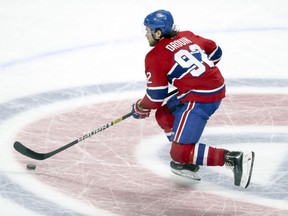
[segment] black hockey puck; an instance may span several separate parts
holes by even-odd
[[[35,170],[36,169],[36,165],[34,164],[27,164],[26,168],[29,170]]]

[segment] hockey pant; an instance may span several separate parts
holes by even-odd
[[[172,159],[180,163],[213,166],[224,166],[224,149],[215,148],[199,142],[199,140],[210,117],[220,106],[221,100],[210,103],[201,103],[190,101],[183,103],[179,102],[175,95],[168,100],[167,104],[158,109],[155,114],[156,119],[159,125],[165,132],[168,138],[172,143],[170,154]]]

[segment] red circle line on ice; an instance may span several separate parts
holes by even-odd
[[[80,144],[46,161],[37,165],[36,177],[46,184],[68,195],[101,209],[121,215],[154,215],[161,214],[172,215],[180,212],[184,215],[210,213],[240,213],[244,210],[266,213],[275,211],[275,208],[254,204],[248,200],[238,200],[234,199],[228,200],[224,197],[219,196],[193,188],[179,185],[170,179],[166,179],[152,173],[139,164],[134,151],[141,139],[162,133],[152,116],[149,120],[140,122],[131,118],[124,121],[102,132]],[[126,113],[129,106],[123,105],[133,103],[134,99],[129,100],[123,100],[91,105],[48,116],[25,126],[17,135],[17,139],[30,144],[32,148],[40,152],[54,149],[73,140],[83,132],[85,133],[119,116]],[[208,126],[243,126],[252,125],[256,127],[269,126],[288,126],[288,121],[285,117],[287,96],[282,94],[269,94],[269,101],[266,94],[230,94],[223,102],[219,111],[211,119]],[[250,193],[254,193],[261,197],[261,187],[252,183]],[[262,187],[262,198],[266,196],[265,192],[266,188]],[[23,164],[23,157],[18,156],[19,162]],[[287,211],[276,209],[281,213],[288,213]],[[239,189],[229,187],[231,191]],[[273,189],[278,190],[276,184]],[[194,197],[203,197],[200,200]],[[217,205],[214,204],[217,199]]]

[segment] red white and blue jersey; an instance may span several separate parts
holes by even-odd
[[[221,58],[222,54],[221,48],[217,46],[214,41],[196,35],[189,31],[181,31],[173,38],[164,38],[158,42],[154,48],[146,55],[145,62],[145,71],[147,79],[147,86],[146,93],[140,104],[145,108],[156,109],[160,107],[167,96],[169,83],[178,89],[178,93],[177,98],[182,102],[190,101],[201,102],[215,102],[225,97],[225,85],[224,80],[219,69],[215,66]]]

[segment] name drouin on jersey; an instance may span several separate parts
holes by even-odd
[[[193,42],[191,41],[185,37],[181,37],[181,38],[169,43],[165,48],[171,51],[173,51],[185,45],[190,44]]]

